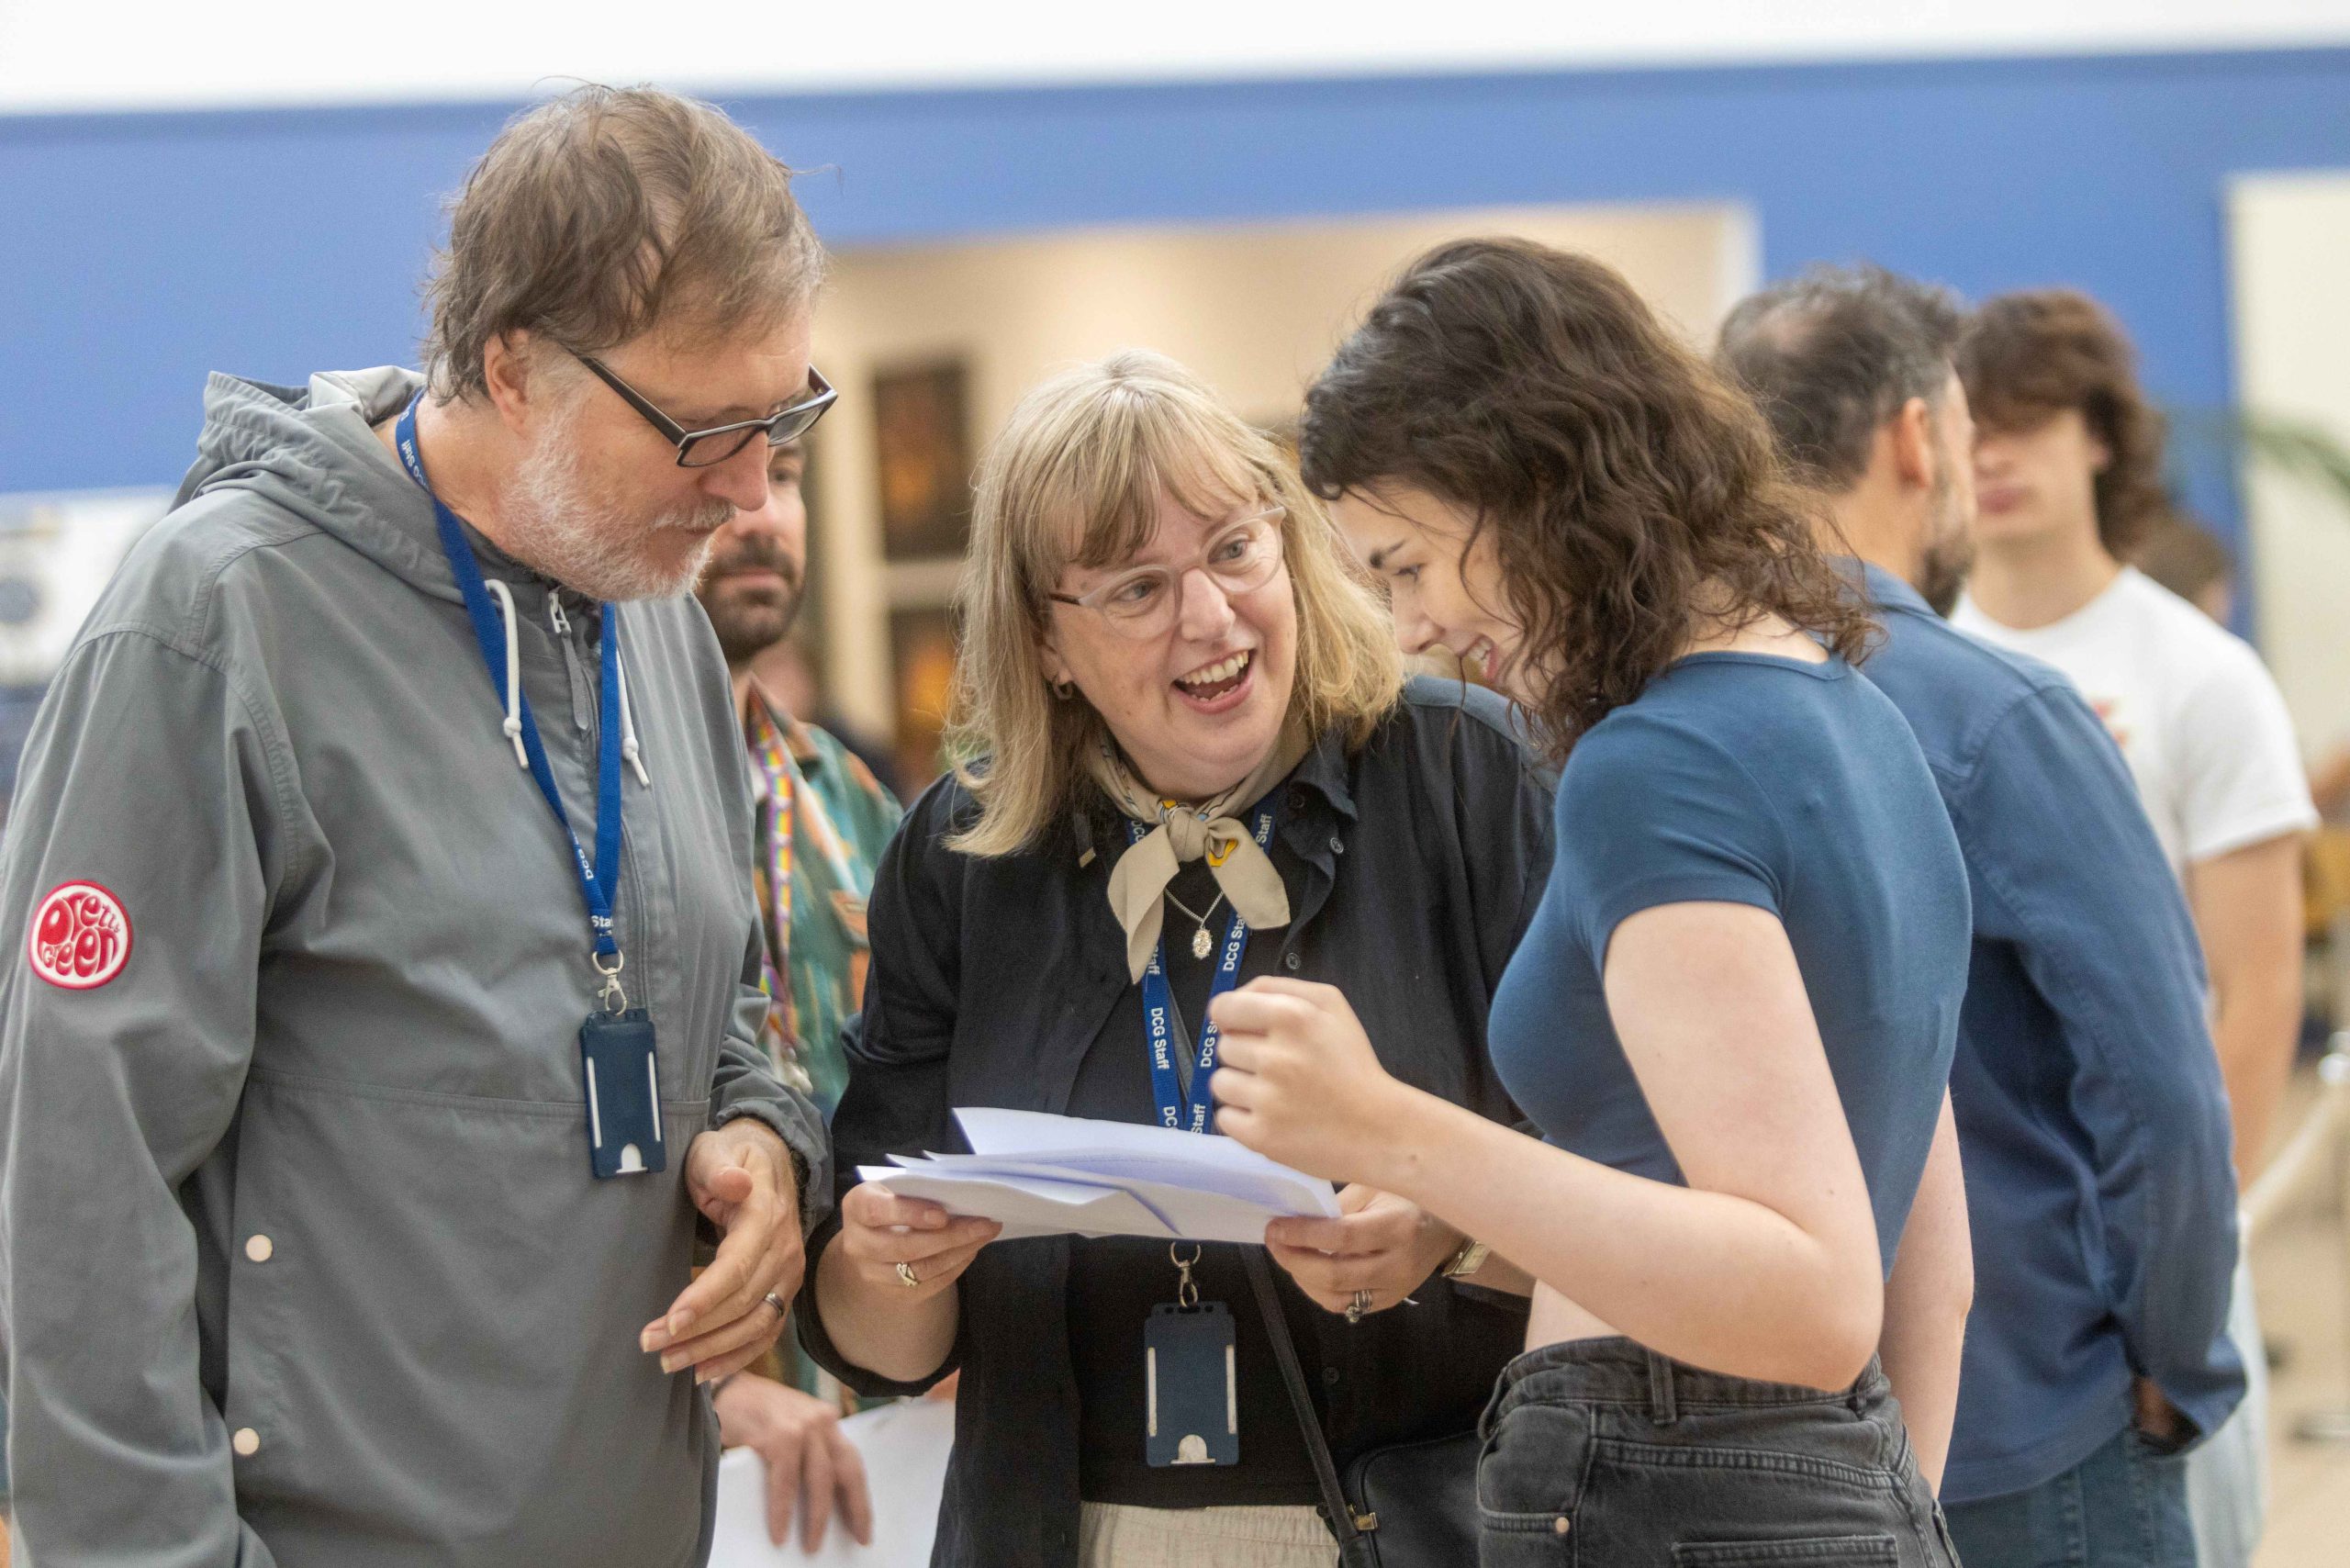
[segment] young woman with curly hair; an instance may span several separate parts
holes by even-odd
[[[1539,1281],[1525,1353],[1505,1372],[1487,1413],[1480,1485],[1482,1562],[1953,1562],[1888,1379],[1944,1391],[1953,1381],[1972,1279],[1956,1148],[1944,1092],[1970,951],[1966,873],[1927,765],[1897,711],[1854,670],[1872,631],[1815,548],[1758,416],[1602,264],[1520,241],[1462,241],[1424,255],[1380,299],[1311,391],[1301,430],[1304,475],[1388,592],[1405,650],[1449,649],[1516,698],[1561,772],[1552,879],[1496,996],[1487,1040],[1498,1074],[1544,1140],[1469,1116],[1387,1076],[1342,995],[1278,979],[1222,998],[1221,1127],[1281,1160],[1401,1195],[1510,1258]],[[1919,1450],[1940,1454],[1950,1412],[1942,1400]]]

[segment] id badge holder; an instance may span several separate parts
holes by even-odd
[[[663,1170],[666,1167],[661,1114],[661,1095],[654,1026],[644,1008],[591,1014],[579,1029],[585,1082],[591,1173],[598,1180]]]
[[[1224,1303],[1201,1303],[1190,1277],[1191,1264],[1176,1257],[1182,1276],[1177,1303],[1154,1306],[1145,1325],[1147,1462],[1153,1467],[1238,1462],[1237,1364],[1234,1320]]]

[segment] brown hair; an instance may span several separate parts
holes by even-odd
[[[2138,384],[2135,351],[2116,319],[2088,296],[2063,288],[2011,293],[1990,300],[1978,310],[1960,345],[1957,362],[1975,420],[1988,431],[2028,431],[2067,409],[2078,410],[2091,434],[2109,451],[2109,462],[2093,481],[2099,539],[2109,553],[2125,558],[2168,507],[2161,478],[2165,423]]]
[[[508,124],[473,169],[453,207],[450,240],[428,287],[427,369],[437,398],[485,394],[484,353],[490,342],[516,330],[542,333],[576,353],[607,350],[659,323],[704,333],[771,324],[807,304],[823,274],[824,254],[790,190],[791,172],[719,109],[650,87],[618,89],[589,84],[523,112]]]
[[[1341,724],[1358,745],[1395,704],[1404,684],[1401,657],[1377,596],[1281,446],[1227,409],[1190,371],[1159,354],[1132,349],[1052,377],[1024,397],[984,459],[977,484],[951,727],[954,749],[972,761],[957,768],[958,781],[980,804],[979,819],[948,841],[951,848],[983,858],[1022,851],[1076,801],[1105,728],[1089,702],[1050,696],[1040,647],[1050,592],[1067,564],[1105,566],[1128,558],[1152,537],[1159,484],[1184,508],[1203,516],[1259,499],[1283,507],[1283,558],[1297,610],[1297,653],[1290,710],[1316,735]]]
[[[1595,260],[1513,239],[1448,243],[1414,261],[1344,343],[1308,396],[1300,435],[1305,481],[1324,498],[1394,483],[1424,490],[1475,514],[1472,543],[1489,529],[1541,689],[1528,704],[1538,738],[1555,758],[1612,709],[1635,700],[1709,619],[1726,614],[1737,625],[1774,613],[1852,660],[1863,657],[1873,627],[1816,548],[1802,501],[1784,476],[1769,432],[1750,401],[1668,332],[1623,279]]]
[[[2213,586],[2232,579],[2235,566],[2225,545],[2212,533],[2185,515],[2167,510],[2155,518],[2134,551],[2132,562],[2145,576],[2181,598],[2192,601]]]

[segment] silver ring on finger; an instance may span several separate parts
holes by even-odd
[[[1356,1290],[1344,1312],[1348,1324],[1359,1324],[1365,1314],[1371,1310],[1372,1304],[1372,1293],[1368,1290]]]
[[[789,1305],[777,1293],[769,1292],[765,1294],[763,1299],[766,1304],[773,1305],[778,1312],[779,1320],[788,1319],[789,1314]]]
[[[919,1288],[923,1282],[915,1274],[910,1262],[901,1261],[895,1264],[895,1271],[900,1282],[908,1288]]]

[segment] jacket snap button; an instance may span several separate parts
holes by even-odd
[[[1564,1516],[1560,1516],[1554,1521],[1553,1529],[1556,1534],[1563,1536],[1569,1533],[1571,1527],[1570,1519]]]
[[[1346,851],[1346,846],[1342,839],[1334,834],[1328,841],[1328,847],[1334,855],[1343,855]]]
[[[259,1433],[252,1428],[241,1428],[233,1434],[231,1443],[235,1453],[243,1457],[250,1457],[256,1453],[261,1445]]]
[[[1294,972],[1301,968],[1302,960],[1299,955],[1292,951],[1285,956],[1283,961],[1286,968]]]
[[[250,1260],[258,1263],[269,1261],[274,1253],[274,1243],[267,1235],[257,1234],[249,1238],[245,1247],[245,1252]]]

